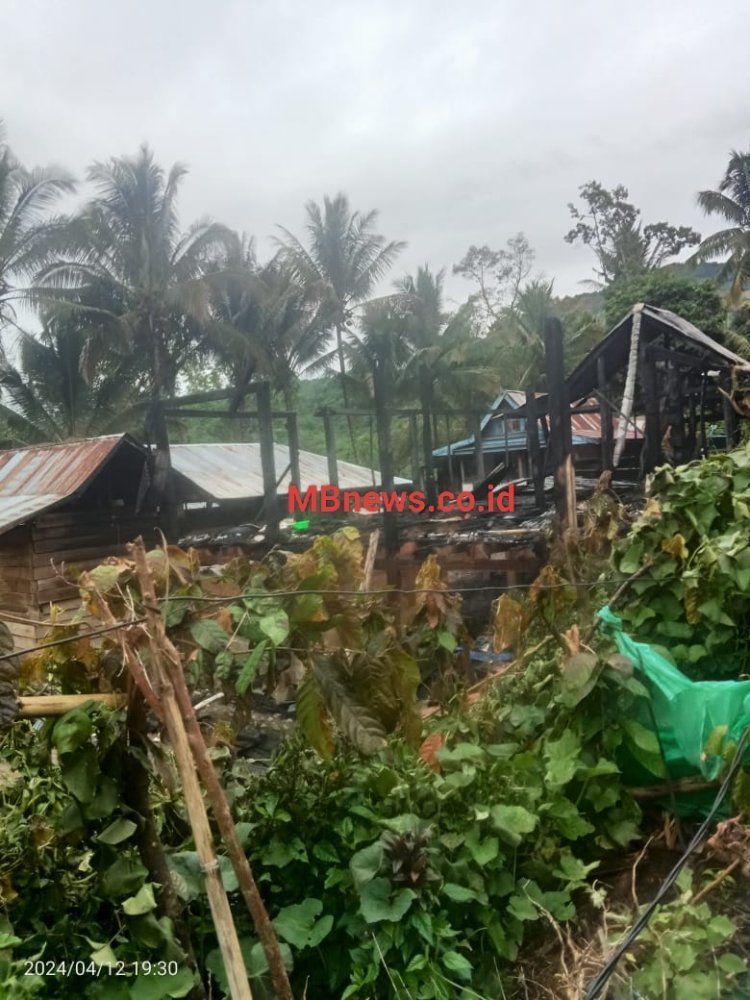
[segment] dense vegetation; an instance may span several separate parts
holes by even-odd
[[[623,530],[622,509],[592,501],[577,551],[560,552],[567,573],[548,565],[528,592],[499,599],[490,633],[496,649],[515,648],[516,663],[489,682],[470,677],[462,649],[471,641],[461,620],[460,598],[448,590],[432,560],[421,571],[417,604],[400,626],[386,597],[356,592],[362,578],[362,548],[353,528],[319,539],[303,554],[278,553],[262,563],[235,560],[218,573],[176,548],[152,552],[148,558],[170,638],[180,652],[196,700],[221,691],[229,710],[206,720],[206,735],[288,966],[295,996],[464,1000],[577,995],[632,919],[630,892],[645,831],[657,838],[660,820],[642,809],[629,790],[632,781],[663,781],[664,767],[656,734],[647,724],[649,692],[603,634],[581,638],[593,610],[610,599],[621,581],[606,568],[611,540]],[[39,727],[17,720],[0,740],[0,788],[5,816],[0,831],[0,996],[69,997],[69,985],[61,974],[23,975],[29,960],[79,961],[87,971],[76,981],[77,997],[140,1000],[201,995],[198,978],[218,996],[225,996],[226,980],[169,743],[155,742],[140,710],[108,711],[91,703]],[[735,621],[748,614],[741,563],[747,540],[721,531],[722,505],[740,503],[749,452],[743,450],[656,478],[648,511],[615,546],[613,561],[623,574],[636,571],[649,538],[653,578],[632,580],[622,610],[636,636],[653,638],[661,618],[637,613],[695,580],[690,563],[697,530],[716,558],[700,571],[701,604],[685,599],[685,627],[660,638],[683,665],[713,622],[721,593],[732,594]],[[732,901],[699,859],[618,970],[611,996],[619,1000],[658,989],[665,1000],[743,996],[748,929],[741,915],[726,915]],[[22,691],[85,691],[124,685],[117,638],[95,648],[80,626],[53,627],[49,637],[72,639],[25,659],[21,672]],[[256,698],[291,682],[297,685],[298,732],[283,744],[266,768],[237,753]],[[101,616],[105,604],[129,619],[143,608],[133,563],[114,559],[78,578],[87,608]],[[255,995],[271,999],[266,963],[227,857],[220,858]],[[169,906],[154,850],[154,835],[165,854],[174,901]],[[432,688],[443,709],[421,718],[416,697]],[[747,810],[747,778],[734,786],[734,811]],[[742,634],[719,629],[717,634],[741,654]],[[122,962],[122,977],[97,976],[90,970]],[[133,963],[168,963],[158,978]],[[612,870],[625,876],[629,893],[617,894]],[[719,730],[707,735],[713,754],[722,752]]]

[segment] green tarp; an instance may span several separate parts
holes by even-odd
[[[651,709],[641,721],[652,729],[655,722],[660,745],[670,777],[674,779],[698,772],[708,780],[714,780],[727,762],[723,754],[730,753],[746,727],[750,725],[750,680],[736,681],[692,681],[649,645],[637,642],[623,632],[621,619],[606,607],[599,612],[602,630],[613,636],[620,653],[631,660],[651,695]]]

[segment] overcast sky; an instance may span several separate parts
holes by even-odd
[[[473,242],[499,246],[521,229],[536,249],[538,268],[555,278],[558,293],[575,293],[591,274],[590,253],[563,242],[569,223],[567,204],[586,180],[625,184],[645,218],[712,229],[695,206],[696,190],[717,185],[730,149],[750,146],[749,71],[746,32],[747,0],[490,0],[316,0],[3,0],[0,10],[0,107],[14,152],[28,165],[59,162],[81,177],[88,162],[134,151],[146,140],[165,166],[179,159],[190,167],[180,205],[185,224],[203,213],[257,237],[261,253],[271,253],[276,223],[301,232],[306,201],[345,190],[355,208],[380,210],[382,233],[409,242],[393,277],[424,263],[449,269]],[[458,278],[449,280],[450,295],[458,298],[468,289]]]

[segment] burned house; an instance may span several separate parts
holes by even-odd
[[[505,390],[495,399],[490,410],[480,422],[481,437],[479,444],[476,434],[437,449],[433,453],[440,487],[453,488],[459,485],[471,488],[491,477],[496,484],[526,480],[532,475],[524,392],[519,390]],[[578,467],[596,466],[599,457],[601,437],[601,423],[596,399],[587,399],[571,405],[572,443]],[[628,457],[632,460],[637,454],[643,439],[642,418],[637,418],[633,425],[627,427]],[[549,437],[549,423],[542,417],[536,430],[540,449],[544,455]],[[543,400],[545,395],[537,393],[536,398]]]
[[[683,462],[732,445],[737,439],[739,418],[749,412],[750,390],[743,387],[750,373],[747,361],[676,314],[647,305],[638,305],[600,341],[566,378],[558,396],[564,408],[557,418],[569,437],[567,446],[579,474],[595,476],[606,469],[616,468],[619,477],[638,479],[662,462]],[[491,476],[496,483],[533,479],[542,479],[551,473],[556,461],[550,447],[552,414],[547,393],[501,392],[479,426],[481,432],[433,451],[441,484],[479,484]]]

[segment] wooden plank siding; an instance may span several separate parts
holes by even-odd
[[[103,512],[71,509],[46,513],[0,536],[0,617],[8,626],[18,650],[28,648],[40,641],[49,629],[47,622],[51,603],[58,608],[58,621],[68,621],[79,611],[81,603],[78,587],[65,578],[71,570],[80,571],[93,568],[112,556],[125,556],[127,543],[141,535],[149,548],[157,543],[157,518],[146,515],[136,515],[128,510]]]

